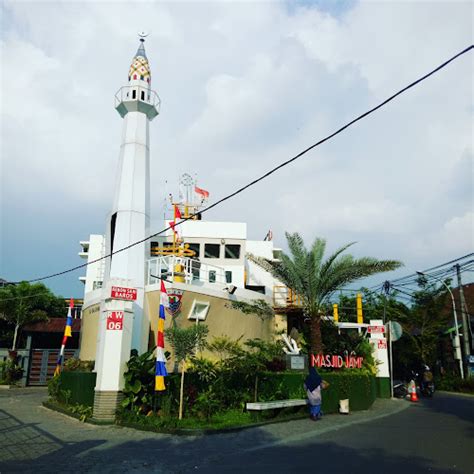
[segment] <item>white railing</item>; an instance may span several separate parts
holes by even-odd
[[[169,281],[178,281],[183,277],[185,283],[198,285],[207,284],[211,284],[226,285],[225,271],[223,268],[201,262],[187,257],[169,256],[162,256],[149,259],[147,262],[147,285],[159,283],[161,277]]]

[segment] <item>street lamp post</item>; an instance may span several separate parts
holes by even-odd
[[[442,280],[432,275],[431,275],[418,271],[416,273],[427,278],[432,278],[440,283],[445,286],[451,296],[455,326],[455,340],[454,345],[455,353],[458,359],[461,378],[465,379],[464,378],[464,372],[462,356],[460,344],[460,337],[459,332],[457,315],[454,296],[451,290],[447,284]]]

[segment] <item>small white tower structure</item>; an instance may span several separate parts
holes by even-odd
[[[151,73],[144,46],[145,34],[140,34],[140,45],[130,67],[127,85],[120,88],[116,95],[116,109],[123,119],[123,127],[113,205],[106,231],[106,254],[121,251],[107,259],[105,271],[103,300],[101,304],[95,369],[97,374],[94,416],[98,418],[106,418],[109,411],[113,413],[120,398],[119,394],[123,387],[123,375],[132,348],[143,354],[148,348],[149,320],[144,315],[145,262],[149,255],[149,242],[144,240],[149,234],[150,208],[150,175],[149,122],[158,115],[160,102],[157,94],[151,90]],[[136,300],[127,302],[111,298],[111,288],[115,285],[136,289]],[[108,324],[118,313],[123,320],[123,325]],[[134,242],[142,242],[129,248]]]

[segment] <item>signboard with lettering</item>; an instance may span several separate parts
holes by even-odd
[[[385,339],[381,339],[377,341],[378,343],[378,349],[387,349],[387,340]]]
[[[367,331],[371,334],[381,334],[385,333],[385,326],[381,325],[383,326],[368,326]]]
[[[321,367],[338,368],[361,368],[364,358],[360,356],[350,356],[330,355],[326,355],[320,354],[316,355],[312,354],[311,357],[311,366]]]
[[[107,324],[106,329],[109,330],[123,330],[123,325],[124,311],[112,311],[107,314]]]
[[[120,287],[116,286],[112,286],[111,289],[111,298],[116,299],[120,299],[124,300],[133,301],[137,299],[137,290],[134,288]]]
[[[290,368],[293,370],[304,370],[305,366],[305,357],[301,356],[291,356],[290,359]]]

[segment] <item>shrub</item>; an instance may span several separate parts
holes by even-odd
[[[139,356],[135,350],[127,364],[127,371],[124,375],[125,381],[125,386],[123,390],[124,397],[121,406],[137,413],[148,413],[152,408],[154,404],[154,395],[155,361],[153,349]]]
[[[59,376],[55,376],[47,382],[48,394],[50,399],[55,401],[59,401],[60,397],[61,389],[61,380]]]
[[[87,406],[79,404],[76,404],[69,407],[68,408],[70,412],[74,414],[79,415],[79,420],[83,422],[85,422],[87,419],[92,417],[93,413],[93,409],[91,406]]]
[[[68,372],[78,371],[83,372],[92,372],[94,368],[94,361],[90,361],[86,360],[84,361],[79,358],[71,357],[64,364],[63,371]]]
[[[451,375],[446,375],[435,380],[435,385],[438,390],[443,390],[448,391],[470,393],[474,393],[474,378],[464,379],[457,376]]]
[[[8,385],[13,384],[21,379],[23,374],[23,369],[17,364],[15,360],[9,358],[4,361],[0,362],[0,384]]]

